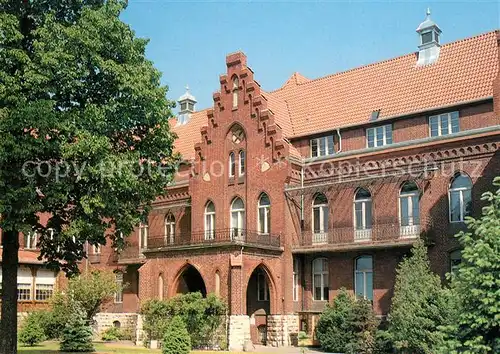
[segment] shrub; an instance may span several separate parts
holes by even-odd
[[[27,316],[22,325],[18,336],[21,343],[25,345],[32,346],[46,340],[44,329],[44,322],[45,312],[32,312]]]
[[[62,335],[60,346],[60,350],[64,352],[93,352],[94,350],[92,342],[92,331],[85,317],[85,311],[77,311],[67,324],[65,326]]]
[[[376,345],[376,333],[379,322],[373,311],[371,301],[363,299],[359,299],[355,302],[353,310],[352,329],[355,338],[351,344],[354,352],[359,353],[373,353]]]
[[[115,341],[120,340],[122,336],[120,328],[116,327],[112,326],[114,327],[111,327],[102,332],[101,337],[102,340],[107,341]]]
[[[306,332],[302,331],[299,331],[298,336],[298,340],[307,340],[309,338]]]
[[[162,353],[165,354],[189,354],[191,350],[191,343],[189,334],[183,321],[179,316],[174,316],[166,328],[165,334],[163,338]]]

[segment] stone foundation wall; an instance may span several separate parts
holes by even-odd
[[[268,316],[267,323],[267,345],[275,347],[282,346],[289,346],[296,345],[296,341],[294,338],[298,335],[299,329],[299,316],[294,314],[289,315],[272,315]]]
[[[120,324],[120,328],[124,330],[129,330],[132,335],[132,339],[135,339],[136,335],[138,318],[138,314],[134,313],[108,313],[102,312],[97,314],[94,318],[95,322],[93,330],[96,335],[98,336],[104,331],[109,328],[114,326],[115,321],[118,321]]]
[[[231,315],[229,319],[229,351],[243,351],[247,349],[251,345],[250,328],[250,320],[249,316],[245,315]]]

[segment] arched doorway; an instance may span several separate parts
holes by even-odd
[[[271,283],[268,274],[262,265],[256,268],[251,275],[247,285],[246,304],[247,315],[250,316],[251,322],[250,330],[252,342],[256,344],[266,344],[267,338],[267,316],[271,314]]]
[[[178,277],[176,291],[177,294],[184,294],[194,292],[200,292],[204,298],[207,296],[206,287],[203,279],[201,275],[196,268],[191,265],[187,265]]]

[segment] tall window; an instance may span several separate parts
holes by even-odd
[[[354,203],[355,234],[355,240],[361,241],[364,240],[371,240],[372,214],[372,200],[370,192],[363,188],[359,188],[356,193]]]
[[[297,258],[293,258],[293,301],[298,301],[299,297],[299,293],[298,295],[299,289],[299,262]]]
[[[239,84],[239,80],[237,76],[233,76],[233,80],[232,84],[233,86],[232,90],[233,98],[233,108],[236,108],[238,105],[238,96]]]
[[[163,300],[164,296],[164,285],[163,274],[160,274],[158,278],[158,298],[161,300]]]
[[[245,171],[245,151],[241,150],[239,153],[239,176],[240,176],[244,175]]]
[[[406,237],[410,237],[417,236],[420,232],[419,202],[419,190],[417,186],[414,182],[406,182],[402,187],[400,191],[399,203],[400,213],[401,236]]]
[[[139,247],[141,250],[147,248],[148,230],[148,225],[143,223],[142,222],[139,226]]]
[[[371,128],[366,129],[367,142],[367,147],[369,148],[382,146],[392,144],[392,124]]]
[[[451,273],[456,273],[462,261],[462,259],[461,250],[456,250],[450,253],[450,269]]]
[[[259,270],[257,274],[257,289],[258,301],[269,301],[269,289],[265,273],[261,270]]]
[[[469,216],[471,211],[472,198],[471,193],[472,183],[470,178],[466,175],[461,173],[457,173],[453,179],[450,186],[449,195],[449,206],[450,222],[463,222],[466,216]]]
[[[245,207],[242,199],[237,197],[233,201],[231,205],[231,236],[234,240],[234,238],[242,238],[244,234],[245,224]]]
[[[165,217],[164,232],[164,238],[165,244],[172,244],[174,243],[175,231],[175,220],[174,216],[170,213]]]
[[[36,232],[35,231],[31,231],[24,235],[24,248],[27,249],[36,249],[37,242],[38,240],[38,236]]]
[[[329,297],[329,281],[328,260],[325,258],[318,258],[313,261],[313,290],[314,288],[313,299],[315,300],[324,301],[328,301]]]
[[[213,202],[209,201],[206,206],[205,209],[205,239],[208,240],[213,240],[215,237],[215,206]]]
[[[268,196],[266,193],[262,193],[259,199],[258,208],[258,230],[260,234],[269,234],[270,230],[270,201]]]
[[[35,280],[35,301],[46,301],[50,299],[53,295],[56,277],[54,271],[46,269],[38,269]]]
[[[433,137],[437,136],[441,136],[459,132],[459,115],[458,110],[454,112],[431,116],[429,118],[430,136]]]
[[[30,268],[23,266],[19,266],[17,272],[17,301],[27,301],[32,300],[32,294],[33,276]]]
[[[235,161],[235,156],[234,152],[231,152],[229,156],[229,167],[228,165],[229,171],[229,177],[234,177],[235,175],[236,164]]]
[[[312,226],[313,224],[313,242],[318,243],[325,242],[327,241],[328,223],[328,200],[324,194],[320,193],[321,194],[317,194],[313,201],[313,211],[312,215],[313,219]]]
[[[97,255],[101,254],[101,249],[100,245],[91,245],[91,248],[92,254]]]
[[[373,300],[373,260],[371,256],[361,256],[356,259],[355,264],[355,292],[357,296],[370,300]]]
[[[333,155],[334,153],[334,139],[333,135],[327,135],[329,136],[318,137],[320,138],[311,139],[310,143],[311,149],[311,157],[319,157],[329,155]]]
[[[123,273],[117,272],[119,273],[115,273],[115,282],[118,290],[117,291],[115,294],[114,302],[117,303],[122,303],[123,301]]]

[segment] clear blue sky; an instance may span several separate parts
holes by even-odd
[[[137,36],[151,39],[147,51],[147,56],[163,74],[162,82],[169,86],[168,98],[176,99],[185,92],[184,88],[187,83],[198,100],[197,109],[212,107],[212,93],[219,89],[218,75],[225,72],[225,55],[241,49],[248,56],[248,63],[264,90],[278,89],[296,70],[308,78],[316,78],[362,65],[417,51],[418,38],[415,29],[424,20],[426,8],[430,7],[433,19],[442,29],[442,44],[500,28],[500,1],[397,1],[310,1],[306,0],[284,1],[182,1],[160,0],[129,0],[129,5],[121,18],[136,31]]]

